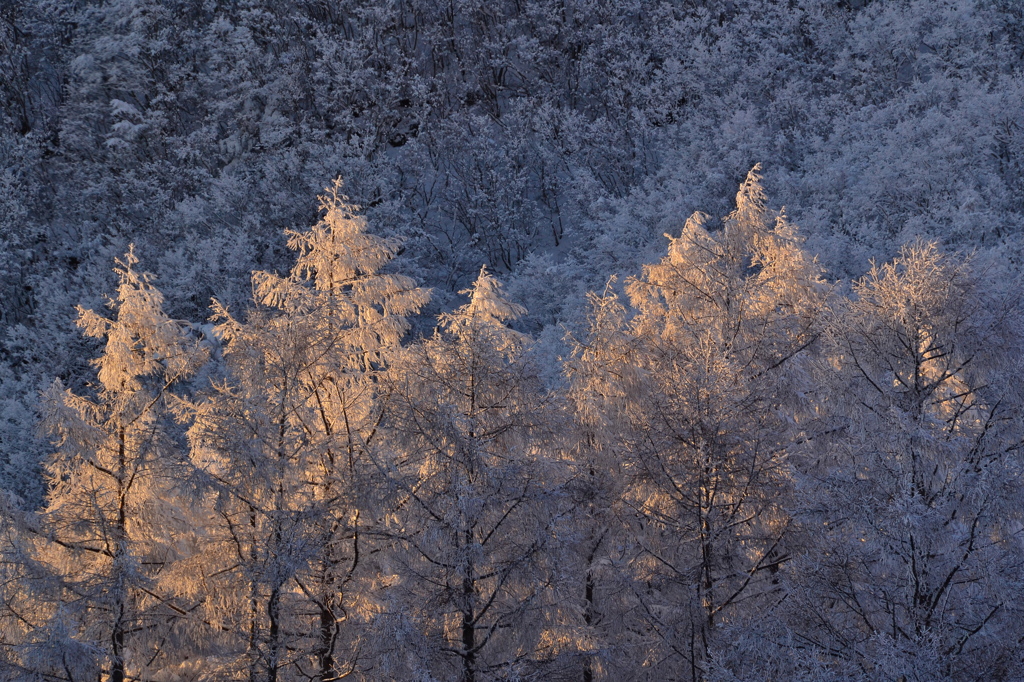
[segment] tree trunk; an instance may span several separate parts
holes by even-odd
[[[466,562],[462,585],[463,597],[463,606],[461,630],[463,649],[463,669],[462,682],[475,682],[476,645],[475,636],[475,617],[473,605],[474,587],[472,562]],[[472,531],[465,530],[465,543],[467,550],[472,544]]]

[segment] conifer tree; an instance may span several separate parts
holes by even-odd
[[[1012,679],[1020,676],[1020,609],[1011,596],[1020,592],[1021,541],[1020,364],[1022,321],[1019,294],[1001,294],[970,260],[943,252],[936,244],[919,241],[906,246],[895,260],[874,268],[854,285],[854,297],[837,307],[829,331],[828,358],[817,378],[821,437],[810,441],[807,476],[806,526],[815,531],[809,552],[792,566],[791,617],[798,639],[838,674],[913,679]]]
[[[300,255],[289,277],[257,272],[253,281],[258,307],[243,323],[219,308],[227,376],[210,397],[195,407],[196,422],[191,431],[196,461],[213,482],[223,502],[218,505],[227,546],[238,561],[224,578],[241,580],[233,620],[248,633],[245,653],[250,679],[277,680],[284,670],[326,681],[353,670],[358,656],[358,628],[348,622],[350,642],[337,641],[353,598],[349,593],[361,557],[360,513],[366,501],[364,449],[375,433],[380,414],[374,395],[375,374],[381,369],[383,353],[397,344],[408,327],[405,316],[418,310],[428,297],[410,278],[380,272],[396,253],[396,242],[366,233],[366,222],[340,192],[340,180],[321,199],[324,218],[308,231],[289,233],[289,245]],[[345,647],[345,661],[338,661],[337,648]]]
[[[27,567],[15,611],[27,629],[22,646],[21,667],[66,679],[97,672],[112,682],[123,682],[167,664],[177,652],[163,649],[171,636],[173,622],[184,613],[172,604],[177,586],[165,578],[174,575],[173,562],[188,550],[188,531],[176,482],[182,475],[183,453],[167,429],[166,405],[172,389],[195,372],[207,355],[181,324],[162,313],[162,297],[147,275],[136,272],[137,258],[130,250],[115,270],[119,278],[118,294],[110,302],[113,318],[79,308],[79,325],[87,336],[105,340],[103,354],[94,361],[99,379],[94,397],[77,396],[56,381],[43,397],[43,424],[58,448],[45,465],[49,483],[46,506],[35,521],[29,517],[22,529],[22,559]]]
[[[554,597],[552,566],[545,561],[552,540],[551,527],[558,510],[559,464],[546,447],[552,442],[546,422],[548,399],[529,353],[530,339],[504,325],[524,312],[524,308],[503,298],[498,280],[483,269],[469,293],[470,302],[442,318],[437,334],[399,353],[386,374],[387,438],[382,459],[396,492],[385,530],[394,541],[394,549],[382,562],[382,581],[389,585],[379,626],[396,633],[398,647],[382,653],[387,677],[453,679],[467,682],[528,676],[558,652],[558,637],[547,627]]]
[[[787,558],[788,515],[783,504],[789,485],[787,457],[794,435],[786,414],[799,414],[798,389],[803,358],[819,334],[824,292],[815,263],[803,253],[793,227],[779,214],[769,213],[755,166],[739,190],[736,209],[716,234],[706,230],[700,213],[688,220],[680,237],[671,239],[667,256],[627,283],[628,311],[612,296],[597,300],[591,339],[578,347],[573,369],[581,412],[594,425],[604,425],[600,437],[624,459],[623,520],[618,542],[628,547],[628,568],[632,570],[640,623],[633,626],[650,633],[635,663],[664,666],[659,675],[693,680],[706,679],[721,623],[737,623],[779,589],[772,577]]]

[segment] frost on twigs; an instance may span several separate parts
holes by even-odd
[[[205,357],[188,336],[181,323],[167,317],[163,312],[163,295],[152,283],[152,275],[134,270],[139,261],[132,246],[123,259],[119,259],[114,270],[119,280],[116,296],[109,300],[109,306],[115,313],[115,319],[109,319],[94,311],[79,307],[78,325],[88,337],[106,339],[103,354],[92,362],[98,369],[98,378],[105,391],[132,391],[141,388],[141,378],[148,376],[162,376],[171,381],[182,379],[195,372]]]
[[[364,349],[380,348],[396,345],[408,329],[406,317],[419,311],[429,300],[429,291],[418,287],[412,278],[382,271],[398,252],[399,241],[368,233],[366,220],[341,192],[342,181],[338,178],[320,199],[323,218],[307,231],[288,231],[288,247],[298,253],[296,264],[287,278],[264,272],[253,273],[254,289],[258,303],[288,312],[322,317],[324,325],[344,328],[351,346]]]
[[[39,631],[22,642],[27,661],[41,655],[38,671],[69,670],[66,656],[76,657],[73,666],[99,666],[123,677],[132,651],[149,646],[150,629],[143,624],[175,617],[164,609],[161,594],[174,595],[181,587],[165,580],[170,573],[162,570],[187,548],[169,538],[188,536],[177,481],[181,476],[183,459],[175,441],[165,430],[167,400],[173,387],[196,372],[207,359],[207,351],[188,334],[189,327],[167,317],[162,308],[163,299],[148,275],[136,272],[138,261],[133,249],[116,266],[119,282],[116,296],[110,300],[111,318],[79,308],[79,324],[87,335],[105,340],[102,355],[94,361],[100,381],[94,398],[77,396],[57,382],[43,394],[43,425],[57,449],[44,465],[51,486],[38,530],[26,527],[25,552],[46,569],[36,574],[15,599],[28,600],[21,609]],[[62,662],[47,655],[45,637],[64,638]]]
[[[338,179],[321,199],[322,219],[306,231],[289,231],[288,246],[298,253],[296,263],[286,277],[261,271],[253,275],[256,308],[243,320],[235,318],[220,305],[214,308],[226,344],[223,351],[225,380],[213,386],[194,407],[190,435],[193,463],[218,494],[217,512],[208,529],[207,570],[216,575],[218,598],[203,605],[209,617],[248,633],[247,643],[232,653],[230,663],[272,678],[293,667],[316,671],[317,679],[332,679],[360,668],[361,630],[375,613],[366,607],[370,585],[376,578],[365,554],[374,541],[368,527],[376,518],[381,490],[374,450],[383,413],[377,385],[409,326],[406,316],[417,313],[430,296],[410,278],[384,271],[397,252],[397,242],[368,233],[366,221],[344,196]]]
[[[402,350],[381,380],[387,407],[382,455],[387,463],[394,492],[387,532],[391,542],[389,565],[396,578],[386,593],[388,610],[405,617],[402,644],[381,643],[387,657],[386,677],[411,679],[420,671],[436,679],[490,679],[492,671],[544,671],[544,651],[554,647],[545,638],[564,604],[552,584],[557,571],[555,525],[565,471],[554,453],[555,437],[546,416],[552,404],[531,357],[529,338],[504,325],[526,311],[503,296],[499,281],[484,268],[468,291],[469,302],[441,318],[437,333]]]
[[[619,539],[630,547],[627,569],[636,582],[660,587],[635,593],[636,627],[652,633],[640,648],[658,656],[663,675],[680,668],[707,670],[722,623],[737,623],[753,613],[739,603],[767,606],[782,595],[777,584],[768,578],[791,547],[787,501],[793,493],[788,456],[798,436],[792,417],[808,410],[801,396],[816,340],[821,336],[828,293],[813,259],[802,252],[799,239],[781,214],[770,213],[755,166],[739,190],[735,209],[716,233],[706,230],[704,214],[692,215],[677,238],[670,237],[667,256],[627,282],[628,308],[613,295],[593,296],[590,335],[578,344],[571,368],[573,400],[596,446],[591,465],[621,471],[619,500],[626,518],[638,518]],[[688,640],[701,646],[678,647]]]

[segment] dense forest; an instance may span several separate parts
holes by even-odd
[[[0,680],[118,682],[400,680],[903,681],[1024,679],[1024,2],[1013,0],[0,0]]]

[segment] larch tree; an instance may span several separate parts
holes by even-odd
[[[630,514],[621,501],[627,479],[620,448],[609,434],[618,429],[616,413],[609,409],[608,398],[619,393],[617,386],[629,370],[628,357],[632,351],[633,341],[625,324],[626,310],[612,292],[618,281],[613,276],[602,294],[589,293],[590,310],[585,345],[570,335],[568,342],[575,344],[575,356],[563,366],[571,380],[568,389],[569,404],[575,422],[571,431],[573,474],[569,488],[573,502],[571,518],[575,540],[570,570],[574,572],[575,592],[584,596],[580,631],[582,682],[591,682],[605,674],[612,676],[634,674],[642,662],[635,659],[636,652],[645,650],[648,641],[628,618],[635,604],[630,598],[633,584],[628,558],[620,539],[622,532],[622,514]]]
[[[366,233],[366,222],[340,192],[340,180],[321,199],[324,218],[308,231],[289,233],[289,246],[300,253],[289,277],[257,272],[253,280],[258,307],[244,323],[219,309],[227,375],[206,400],[194,406],[195,424],[191,431],[195,461],[216,490],[225,545],[233,559],[222,568],[210,567],[238,589],[232,617],[236,627],[246,632],[243,657],[253,680],[301,677],[330,681],[355,669],[358,657],[359,629],[347,620],[354,601],[349,591],[361,558],[360,514],[368,494],[364,450],[374,436],[380,417],[374,386],[385,351],[396,346],[408,327],[405,315],[418,311],[429,296],[408,277],[381,272],[396,253],[396,242]],[[348,641],[338,643],[342,627],[348,627]]]
[[[547,558],[552,546],[552,526],[559,512],[560,463],[548,448],[553,441],[546,422],[549,399],[530,355],[530,338],[504,325],[525,311],[502,296],[498,280],[483,269],[469,293],[471,302],[444,316],[434,336],[399,352],[384,379],[387,410],[386,440],[378,451],[380,464],[391,480],[394,497],[382,531],[392,539],[393,547],[381,561],[381,580],[387,588],[378,627],[393,634],[396,647],[380,652],[384,676],[409,679],[455,679],[467,682],[536,676],[562,649],[564,642],[550,621],[555,599],[553,570]]]
[[[829,331],[828,361],[821,366],[818,410],[827,436],[807,442],[813,454],[806,471],[806,526],[815,531],[809,552],[793,565],[791,594],[796,643],[819,658],[824,668],[875,679],[1010,679],[1020,676],[1021,611],[1012,596],[1020,593],[1024,548],[1021,543],[1021,400],[1021,303],[1019,293],[1005,294],[968,259],[944,253],[936,244],[919,241],[905,247],[894,261],[875,267],[855,284],[852,298],[836,309]]]
[[[581,416],[622,460],[622,522],[612,546],[618,547],[616,560],[631,572],[634,606],[621,626],[647,640],[634,647],[633,675],[645,668],[661,679],[706,679],[716,647],[722,645],[723,627],[739,624],[773,601],[780,590],[774,576],[788,557],[787,532],[791,523],[784,504],[791,485],[787,457],[795,437],[792,416],[800,413],[799,391],[808,350],[819,336],[826,292],[816,263],[801,250],[795,230],[782,215],[769,213],[755,166],[739,190],[736,209],[716,234],[705,229],[701,213],[689,218],[679,238],[671,238],[667,257],[627,282],[628,310],[611,295],[597,299],[590,338],[578,345],[572,371]]]
[[[375,484],[366,477],[376,472],[366,459],[365,450],[376,434],[382,413],[375,390],[388,353],[397,347],[409,328],[406,316],[417,313],[429,298],[429,291],[418,287],[412,278],[382,271],[398,252],[398,241],[367,233],[366,219],[358,215],[358,207],[347,202],[338,180],[320,200],[325,219],[305,232],[289,232],[289,247],[300,254],[288,279],[267,273],[258,273],[256,292],[259,300],[304,323],[323,351],[302,375],[315,415],[311,428],[323,440],[311,479],[315,498],[322,507],[318,530],[321,551],[305,579],[310,587],[302,587],[319,610],[320,630],[315,656],[319,680],[335,679],[342,671],[335,661],[334,650],[346,608],[343,603],[347,584],[353,579],[359,560],[361,502],[365,504],[365,488]]]
[[[79,325],[87,336],[105,340],[102,356],[95,360],[99,382],[92,397],[77,396],[56,381],[43,397],[43,425],[58,447],[45,466],[49,482],[46,506],[35,519],[22,514],[21,556],[25,569],[14,596],[8,592],[6,626],[14,616],[25,630],[17,668],[60,679],[76,679],[88,673],[116,682],[137,678],[169,664],[184,641],[174,626],[185,612],[174,604],[178,585],[167,582],[176,560],[191,553],[190,531],[179,486],[186,457],[183,449],[166,427],[170,420],[165,410],[172,390],[196,371],[207,358],[206,349],[191,336],[187,326],[167,317],[162,310],[163,297],[147,276],[134,270],[139,261],[131,250],[115,269],[119,279],[117,294],[110,302],[112,318],[79,308]]]

